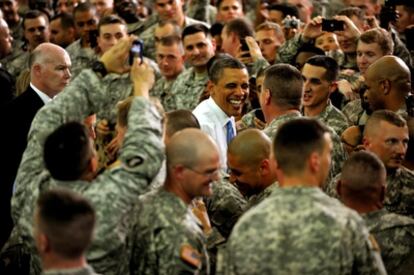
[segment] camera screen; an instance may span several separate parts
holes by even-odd
[[[135,55],[139,55],[141,52],[141,45],[139,44],[133,44],[131,48],[131,52],[135,54]]]

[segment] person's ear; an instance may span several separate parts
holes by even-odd
[[[337,90],[338,86],[337,82],[333,81],[335,82],[332,82],[329,86],[329,94],[331,94]]]
[[[216,94],[216,87],[213,81],[209,80],[208,79],[207,86],[209,93],[210,91],[210,96],[214,97]]]
[[[267,176],[269,174],[270,170],[270,160],[268,159],[263,159],[260,164],[259,169],[260,175],[263,176]]]
[[[265,101],[264,99],[264,101],[265,105],[269,105],[271,104],[271,100],[272,98],[270,89],[265,88],[263,92],[265,93],[264,96]]]
[[[313,172],[318,172],[320,168],[320,155],[316,152],[312,152],[310,156],[309,157],[308,161],[309,169]]]
[[[382,88],[383,92],[384,95],[388,95],[390,93],[391,89],[391,81],[386,79],[380,82],[380,87]]]

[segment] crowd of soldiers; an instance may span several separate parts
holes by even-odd
[[[0,274],[305,274],[414,274],[414,97],[412,93],[411,73],[414,67],[414,2],[410,0],[86,0],[0,0],[0,115],[2,119],[0,191],[0,210],[2,221],[0,232]]]

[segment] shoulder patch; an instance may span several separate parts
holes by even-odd
[[[198,269],[200,269],[202,264],[201,261],[201,256],[199,252],[190,245],[188,244],[183,244],[180,249],[180,256],[182,260]]]
[[[376,252],[380,252],[380,248],[375,238],[372,234],[371,235],[370,233],[368,238],[373,250],[378,251]]]

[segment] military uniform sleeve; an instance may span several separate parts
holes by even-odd
[[[12,201],[12,214],[15,221],[19,215],[19,211],[24,203],[24,194],[29,183],[45,169],[43,161],[43,145],[48,135],[61,125],[70,121],[81,121],[87,116],[98,111],[105,103],[110,98],[107,94],[107,89],[103,88],[105,84],[105,79],[99,79],[97,75],[91,70],[84,70],[81,74],[72,81],[57,97],[38,112],[33,121],[28,137],[28,144],[22,158],[21,164],[19,168],[15,183],[15,190]]]
[[[186,14],[187,16],[200,21],[207,22],[205,23],[210,23],[209,20],[210,17],[209,6],[210,1],[206,0],[193,0],[188,7]]]
[[[296,34],[292,39],[285,41],[285,43],[281,45],[281,46],[278,51],[276,58],[276,63],[286,63],[291,64],[294,62],[294,58],[297,53],[298,50],[304,43],[302,39],[302,35],[300,34]]]

